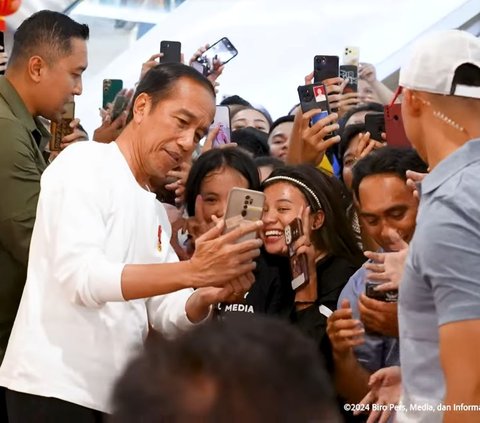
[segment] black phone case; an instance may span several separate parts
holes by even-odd
[[[4,34],[1,30],[0,32],[0,46],[1,46],[5,49]],[[0,70],[0,75],[3,75],[4,73],[3,69],[1,72]],[[4,50],[0,50],[3,52],[6,50]]]
[[[339,57],[337,56],[318,55],[314,57],[314,83],[320,83],[329,78],[334,78],[339,76]]]
[[[168,63],[181,63],[181,43],[177,41],[162,41],[160,45],[160,52],[163,53],[163,57],[161,57],[159,62],[163,64]]]
[[[365,115],[365,125],[366,129],[370,134],[370,138],[380,142],[385,142],[382,138],[381,134],[385,132],[385,120],[384,113],[378,112],[380,113],[369,113]]]

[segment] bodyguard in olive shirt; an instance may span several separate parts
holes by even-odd
[[[0,363],[4,355],[26,279],[29,244],[35,220],[41,175],[46,166],[42,152],[49,139],[49,135],[36,116],[42,116],[51,120],[59,120],[67,102],[73,100],[74,95],[81,95],[82,85],[81,76],[87,65],[86,41],[89,34],[88,27],[75,22],[65,15],[49,11],[42,11],[33,15],[21,24],[14,36],[14,43],[5,76],[0,78],[0,188],[1,192],[0,211]]]

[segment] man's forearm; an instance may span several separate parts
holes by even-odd
[[[472,385],[468,383],[468,376],[461,380],[465,381],[458,384],[456,389],[447,390],[444,402],[446,409],[444,413],[444,423],[455,423],[460,421],[463,423],[473,423],[478,422],[480,410],[474,408],[480,405],[480,383],[475,381]],[[471,409],[467,407],[473,405],[476,406]]]
[[[337,392],[347,401],[353,403],[358,403],[369,391],[368,385],[370,374],[358,361],[352,350],[348,353],[340,356],[334,353],[334,379]]]
[[[393,91],[392,91],[380,81],[375,81],[372,85],[372,87],[383,104],[389,104],[392,99],[394,95]]]
[[[132,264],[126,265],[123,269],[121,280],[122,295],[127,300],[152,297],[165,294],[189,287],[195,288],[199,286],[199,278],[191,261],[183,261],[182,262],[155,264],[140,264],[136,265]]]

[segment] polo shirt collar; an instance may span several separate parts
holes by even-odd
[[[50,138],[50,134],[41,122],[36,118],[34,118],[28,110],[24,102],[10,82],[4,76],[0,76],[0,94],[8,105],[13,113],[25,126],[32,135],[38,145],[40,145],[42,138]]]
[[[477,139],[469,141],[438,164],[425,178],[421,184],[421,189],[422,195],[429,193],[435,190],[448,180],[458,173],[464,168],[475,162],[480,161],[480,139]]]

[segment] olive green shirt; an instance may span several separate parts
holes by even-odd
[[[0,76],[0,363],[3,359],[26,279],[29,247],[36,214],[37,203],[40,189],[40,178],[46,164],[41,152],[51,136],[45,127],[30,114],[21,98],[14,88],[4,76]]]

